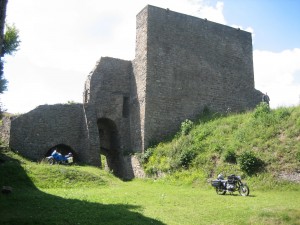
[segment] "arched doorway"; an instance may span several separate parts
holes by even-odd
[[[56,145],[50,148],[47,152],[45,156],[45,157],[50,156],[53,151],[55,150],[59,151],[62,155],[66,155],[71,152],[73,155],[74,161],[76,161],[77,157],[77,155],[71,147],[67,145],[63,144],[59,144],[57,145]]]
[[[113,172],[114,175],[120,178],[122,178],[122,159],[120,149],[120,145],[119,134],[116,125],[112,120],[105,118],[100,118],[97,122],[98,129],[99,133],[100,143],[100,153],[106,157],[107,167],[108,165],[109,170]]]

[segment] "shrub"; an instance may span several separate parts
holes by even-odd
[[[181,123],[181,134],[183,135],[187,135],[193,127],[194,123],[190,120],[187,119]]]
[[[263,117],[268,114],[269,114],[271,110],[270,109],[269,105],[267,103],[263,102],[261,102],[255,109],[253,114],[254,118],[258,118]]]
[[[237,156],[234,150],[232,149],[227,150],[224,154],[224,161],[230,163],[236,163],[237,161]]]
[[[241,170],[242,170],[248,174],[248,175],[252,175],[259,171],[263,166],[263,161],[255,156],[254,152],[250,151],[245,151],[247,152],[243,152],[239,157],[239,163]]]
[[[157,175],[158,171],[158,169],[153,166],[149,167],[148,166],[145,170],[145,173],[148,175]]]
[[[202,154],[198,154],[195,158],[194,164],[196,168],[202,168],[206,165],[209,160],[208,153],[204,154],[206,153],[200,153]]]
[[[190,148],[188,149],[187,149],[181,152],[180,157],[180,161],[179,159],[180,166],[186,169],[187,169],[193,160],[196,156],[196,153]]]
[[[260,104],[259,104],[254,111],[253,115],[252,126],[262,126],[267,127],[272,126],[276,127],[279,123],[282,120],[289,116],[289,112],[288,111],[283,109],[278,111],[271,111],[269,105],[264,102]]]
[[[145,153],[141,155],[140,160],[142,164],[147,163],[150,157],[152,156],[155,149],[156,148],[148,148],[145,152]]]
[[[285,119],[291,115],[291,113],[289,109],[287,108],[278,108],[275,112],[276,117],[281,120],[284,119]]]

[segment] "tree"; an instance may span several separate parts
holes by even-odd
[[[6,30],[2,41],[2,45],[0,57],[0,94],[1,94],[6,90],[7,86],[7,80],[2,76],[4,75],[3,73],[4,63],[2,59],[5,55],[11,55],[18,50],[18,48],[20,44],[19,36],[19,32],[15,26],[14,25],[10,25],[12,26],[6,24]]]
[[[0,0],[0,46],[4,45],[3,44],[4,34],[5,20],[6,16],[6,12],[7,0]],[[2,46],[0,49],[0,55],[2,55]]]
[[[11,55],[16,51],[17,51],[20,44],[19,33],[18,29],[13,25],[9,25],[5,24],[6,12],[7,0],[0,0],[0,94],[2,94],[7,88],[7,81],[4,77],[3,71],[4,65],[3,59],[2,58],[6,55]],[[0,104],[0,115],[3,110]],[[4,34],[4,27],[6,28]]]
[[[15,25],[10,25],[6,24],[6,32],[5,32],[2,46],[1,57],[2,57],[7,54],[10,55],[11,55],[16,51],[17,51],[20,44],[19,36],[19,32]]]

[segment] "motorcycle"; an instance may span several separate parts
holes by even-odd
[[[68,153],[68,154],[64,156],[60,153],[55,150],[54,150],[51,155],[51,156],[46,157],[47,162],[51,165],[56,164],[72,164],[73,162],[73,155],[72,153]]]
[[[228,178],[229,179],[225,180],[223,175],[221,174],[219,174],[216,180],[211,181],[211,185],[215,188],[217,194],[221,195],[225,195],[226,193],[227,192],[231,194],[236,191],[239,191],[240,195],[243,196],[248,196],[250,192],[250,190],[246,183],[243,183],[240,176],[232,175],[228,176]]]

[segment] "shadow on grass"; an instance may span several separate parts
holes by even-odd
[[[163,225],[164,223],[154,219],[146,217],[137,211],[141,210],[139,206],[124,204],[105,204],[95,203],[74,199],[67,199],[42,192],[32,183],[27,174],[21,166],[19,161],[8,157],[0,153],[0,187],[8,185],[13,187],[13,193],[5,195],[0,193],[0,225],[76,225],[74,224],[82,225],[111,225],[116,224],[129,225],[151,225]]]
[[[220,196],[224,196],[225,197],[229,196],[234,197],[246,197],[247,198],[252,197],[256,197],[256,195],[249,194],[248,196],[241,196],[240,194],[232,193],[234,194],[230,194],[218,195]]]

